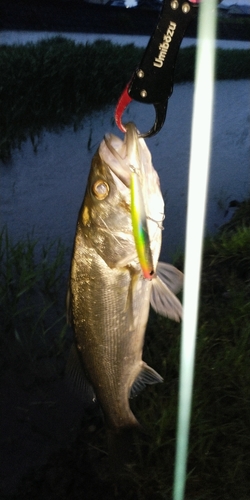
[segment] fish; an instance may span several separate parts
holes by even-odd
[[[173,266],[159,261],[162,237],[162,223],[164,219],[164,204],[158,175],[153,166],[150,152],[144,140],[138,136],[138,131],[131,121],[126,127],[124,140],[112,134],[106,134],[92,160],[84,198],[79,212],[72,256],[67,302],[68,306],[68,315],[74,331],[75,347],[69,363],[71,375],[77,380],[82,392],[97,400],[102,410],[107,431],[113,435],[126,435],[127,430],[139,427],[139,422],[130,408],[129,399],[135,396],[148,385],[164,381],[162,377],[142,359],[145,332],[151,304],[155,311],[176,321],[180,321],[182,314],[182,306],[176,295],[183,285],[183,274]],[[131,210],[131,177],[134,173],[140,176],[140,186],[146,215],[148,240],[144,243],[151,246],[146,252],[152,260],[153,274],[146,278],[142,269],[138,255],[132,221]]]

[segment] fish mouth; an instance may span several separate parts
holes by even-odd
[[[124,141],[112,134],[105,134],[104,139],[100,145],[99,152],[101,158],[109,167],[113,175],[115,182],[118,178],[128,189],[130,186],[131,172],[137,170],[140,166],[139,142],[138,131],[133,123],[129,122],[126,126],[126,132]]]

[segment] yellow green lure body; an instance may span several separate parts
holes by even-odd
[[[148,231],[147,224],[147,220],[141,184],[139,174],[135,169],[131,171],[131,179],[130,183],[131,193],[131,213],[133,233],[137,252],[142,271],[145,278],[151,280],[154,275],[152,256]]]

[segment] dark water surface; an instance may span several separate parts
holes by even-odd
[[[35,151],[30,139],[25,142],[20,150],[15,150],[9,163],[0,165],[1,171],[1,224],[6,224],[10,235],[14,241],[24,238],[30,232],[43,243],[59,238],[67,247],[71,248],[74,236],[77,214],[83,199],[92,157],[105,133],[110,132],[120,135],[113,121],[113,107],[95,114],[83,121],[82,128],[75,132],[72,128],[67,128],[59,133],[44,132],[37,141]],[[250,126],[250,88],[249,81],[225,81],[216,83],[213,128],[213,139],[207,213],[207,232],[213,234],[232,214],[227,208],[232,199],[240,201],[250,194]],[[146,141],[152,155],[153,163],[159,174],[166,206],[163,236],[163,254],[166,259],[170,259],[177,250],[183,250],[184,244],[191,124],[193,84],[189,83],[175,86],[174,93],[170,100],[167,120],[161,132],[155,137]],[[154,115],[151,107],[135,104],[128,108],[127,120],[133,120],[147,129],[147,125],[151,125]]]

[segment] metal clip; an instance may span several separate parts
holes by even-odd
[[[196,13],[196,8],[200,0],[165,0],[163,6],[158,23],[154,32],[150,39],[141,61],[138,67],[133,74],[130,81],[120,96],[115,112],[115,120],[118,127],[122,132],[126,132],[122,122],[122,116],[129,103],[133,100],[143,103],[154,105],[156,116],[154,125],[148,132],[140,133],[140,137],[150,137],[159,132],[165,121],[167,110],[168,100],[172,93],[173,89],[173,82],[175,65],[180,45],[187,27]]]

